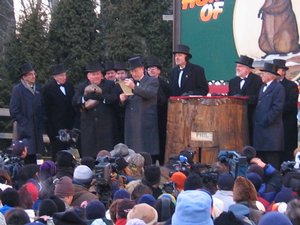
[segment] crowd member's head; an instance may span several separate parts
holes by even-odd
[[[234,183],[233,190],[233,200],[238,203],[239,202],[252,202],[257,200],[257,193],[255,188],[253,184],[246,178],[239,176],[238,176],[235,181]]]
[[[43,216],[47,216],[51,217],[56,213],[58,212],[57,206],[53,200],[49,199],[46,199],[42,200],[39,204],[38,209],[38,213],[39,217]]]
[[[89,156],[86,156],[82,158],[81,161],[81,165],[85,165],[87,166],[93,171],[95,167],[95,159],[93,157]]]
[[[172,218],[172,225],[188,225],[192,224],[205,225],[213,225],[213,221],[211,217],[212,198],[207,192],[198,190],[192,190],[188,191],[181,192],[178,196],[175,211]]]
[[[1,193],[1,197],[2,205],[6,205],[11,207],[15,207],[19,206],[20,200],[19,195],[16,189],[12,188],[7,188]]]
[[[140,219],[144,221],[147,225],[153,225],[157,223],[158,219],[158,215],[156,210],[151,206],[147,204],[143,203],[142,203],[134,206],[129,212],[127,216],[127,220],[134,219]]]
[[[280,59],[275,59],[274,58],[273,63],[277,68],[277,72],[280,76],[279,75],[278,79],[283,79],[286,75],[287,70],[289,69],[286,65],[286,60]]]
[[[89,220],[93,220],[106,217],[105,216],[105,214],[106,210],[104,205],[101,201],[97,200],[91,200],[87,205],[85,209],[86,213],[86,218]]]
[[[117,74],[114,63],[112,60],[107,60],[106,62],[105,60],[105,64],[104,68],[105,66],[104,75],[106,80],[116,81]]]
[[[195,190],[203,188],[203,182],[201,177],[196,173],[190,173],[187,178],[184,185],[184,190]]]
[[[246,146],[243,147],[242,151],[242,155],[246,157],[247,159],[248,164],[250,164],[251,159],[255,157],[256,157],[256,151],[254,147],[246,145]]]
[[[262,72],[261,75],[262,80],[265,84],[276,79],[277,79],[278,76],[280,76],[277,72],[277,68],[274,64],[265,62],[264,65],[264,66],[260,71]]]
[[[153,57],[149,57],[146,62],[146,66],[147,72],[149,75],[150,76],[157,78],[158,78],[161,73],[162,68],[160,64],[157,59],[158,58]]]
[[[76,167],[73,174],[73,183],[81,185],[87,187],[89,187],[93,178],[93,173],[91,169],[88,166],[84,165],[80,165]]]
[[[140,198],[143,194],[151,194],[151,195],[153,194],[151,188],[143,184],[138,184],[133,190],[131,195],[131,199],[135,201]]]
[[[66,151],[59,151],[56,156],[56,164],[57,168],[74,168],[76,164],[75,160],[73,156],[70,152]]]
[[[125,63],[121,62],[116,62],[115,64],[115,68],[117,73],[116,77],[118,81],[125,80],[127,77],[128,79],[128,73],[127,68]]]
[[[161,175],[160,167],[155,165],[151,165],[146,168],[145,169],[144,174],[143,183],[149,186],[156,186],[160,183]]]
[[[271,225],[269,224],[276,225],[293,225],[286,215],[283,214],[278,212],[269,212],[264,215],[263,215],[258,224],[259,225]]]
[[[30,219],[28,215],[25,211],[24,209],[18,208],[14,208],[5,213],[5,218],[7,225],[23,225],[29,223],[30,223]]]
[[[36,74],[35,69],[33,64],[29,62],[27,62],[20,66],[19,70],[20,72],[20,78],[30,86],[34,85],[36,81]]]
[[[224,174],[220,174],[218,178],[217,185],[217,186],[219,190],[232,191],[233,189],[234,184],[234,180],[233,176],[229,173],[222,173]]]
[[[55,195],[51,195],[49,199],[50,199],[56,204],[57,208],[58,211],[56,212],[64,212],[66,210],[65,203],[57,196]]]
[[[131,200],[127,199],[121,199],[123,200],[119,200],[116,208],[116,216],[117,220],[120,219],[126,219],[127,217],[127,213],[128,215],[129,210],[133,208],[135,204],[135,202]]]
[[[86,68],[87,78],[91,84],[99,85],[101,82],[103,78],[103,74],[102,73],[103,69],[100,63],[101,62],[95,61],[94,62],[90,62],[90,63],[86,65]]]
[[[54,194],[60,198],[62,200],[68,205],[70,205],[73,199],[73,197],[75,193],[74,187],[72,181],[72,179],[66,176],[62,177],[56,182],[55,187]]]
[[[237,219],[233,213],[234,212],[228,211],[230,212],[222,212],[214,221],[214,225],[243,225],[243,222]]]
[[[156,199],[152,196],[154,195],[147,194],[142,195],[137,201],[137,204],[145,203],[153,207],[154,207],[155,203],[156,205]]]
[[[3,184],[8,185],[7,187],[11,186],[12,185],[12,181],[11,177],[7,171],[8,170],[2,169],[0,167],[0,183]],[[1,190],[5,190],[2,188],[5,186],[1,186]]]
[[[171,177],[170,176],[170,181],[174,182],[177,190],[180,192],[181,191],[184,189],[184,185],[187,178],[185,174],[181,172],[178,171],[178,172],[173,173]]]
[[[172,216],[175,211],[175,206],[173,202],[172,202],[170,198],[164,197],[162,197],[158,199],[154,207],[156,210],[158,214],[158,222],[162,222],[171,219]]]
[[[135,57],[133,57],[129,59],[128,60],[129,67],[130,73],[133,79],[137,81],[141,80],[144,76],[144,66],[143,59],[139,56]]]
[[[84,215],[79,209],[75,208],[62,212],[53,214],[53,221],[55,225],[64,225],[68,224],[77,225],[86,225],[88,224],[84,216]]]
[[[48,179],[50,177],[51,177],[55,176],[56,172],[56,166],[54,162],[50,160],[48,160],[44,162],[42,163],[44,164],[40,165],[39,170],[39,180],[42,181]]]
[[[139,152],[141,153],[138,153],[144,157],[144,168],[148,167],[148,166],[152,165],[152,159],[151,155],[147,152]]]
[[[131,199],[131,195],[130,194],[127,190],[123,189],[120,189],[116,191],[113,196],[113,200],[122,199]]]
[[[141,179],[143,175],[144,168],[144,164],[145,160],[143,156],[140,154],[137,153],[132,155],[127,159],[128,164],[127,168],[125,170],[127,175],[133,177],[137,179]]]
[[[29,192],[26,186],[24,184],[18,191],[20,201],[19,206],[25,209],[32,209],[34,204],[34,201],[31,194]],[[38,192],[36,189],[36,193],[38,194]]]
[[[24,139],[20,140],[16,140],[12,142],[12,155],[16,157],[19,157],[23,159],[26,158],[27,154],[27,149],[28,141],[27,139]]]
[[[299,199],[295,199],[293,200],[288,203],[286,213],[288,217],[291,221],[293,225],[300,225],[300,201]]]

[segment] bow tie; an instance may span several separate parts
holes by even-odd
[[[137,85],[141,84],[140,83],[140,81],[134,80],[134,83]]]
[[[60,88],[61,87],[65,87],[65,84],[58,84]]]

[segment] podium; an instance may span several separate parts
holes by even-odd
[[[239,152],[243,147],[249,143],[247,109],[247,97],[233,97],[215,96],[211,97],[187,96],[181,96],[177,97],[169,97],[168,108],[167,134],[166,145],[165,158],[167,161],[171,155],[178,155],[180,151],[187,147],[195,151],[195,156],[194,160],[207,164],[211,164],[217,161],[217,157],[220,150],[234,150]]]

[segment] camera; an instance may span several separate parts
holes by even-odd
[[[61,142],[68,143],[76,143],[80,134],[80,130],[75,128],[71,129],[73,130],[65,129],[60,129],[58,132],[58,138]]]
[[[172,165],[172,168],[169,173],[169,177],[171,177],[174,172],[181,172],[185,174],[187,177],[190,172],[191,165],[190,164],[187,157],[183,155],[179,155],[178,158],[180,160],[175,161]]]
[[[234,178],[238,176],[243,176],[245,177],[248,166],[247,159],[247,157],[243,156],[242,156],[235,151],[231,150],[227,151],[223,150],[221,150],[218,155],[218,161],[219,161],[228,167],[229,171],[232,175]]]
[[[296,163],[295,161],[284,161],[281,165],[280,170],[282,174],[285,174],[289,172],[295,171],[297,170],[293,167],[297,164]]]

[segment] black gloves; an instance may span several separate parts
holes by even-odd
[[[99,101],[103,100],[103,98],[101,94],[99,93],[93,92],[91,93],[90,93],[84,96],[84,100],[86,101],[90,99],[94,100],[98,100]]]

